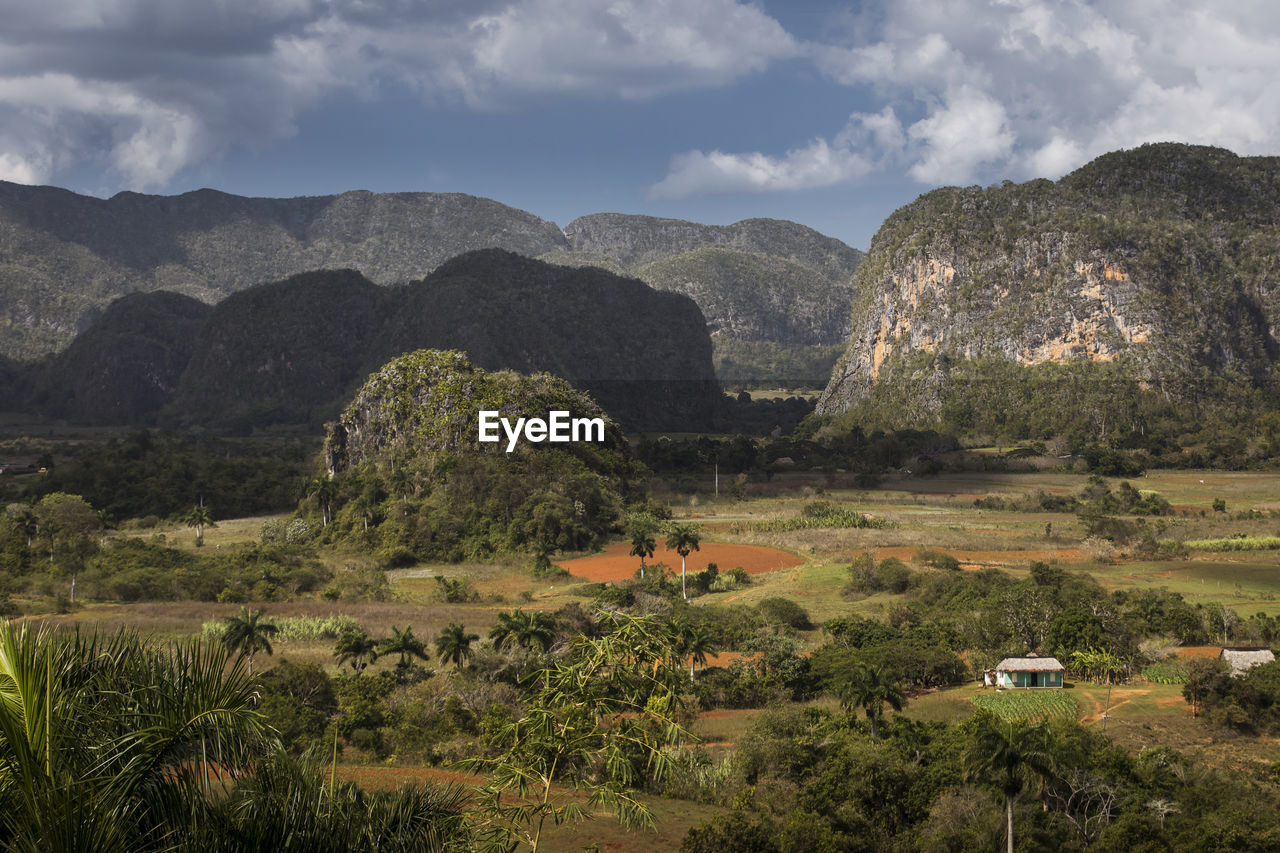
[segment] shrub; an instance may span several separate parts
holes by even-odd
[[[772,627],[777,626],[786,627],[798,630],[811,630],[813,626],[805,609],[800,605],[792,600],[780,597],[772,597],[761,600],[757,605],[757,610],[766,623]]]

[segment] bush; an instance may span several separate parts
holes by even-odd
[[[769,597],[757,603],[757,611],[770,627],[785,627],[797,630],[811,630],[813,626],[805,609],[797,603],[789,599],[778,597]]]
[[[953,556],[940,551],[922,548],[915,553],[915,561],[937,568],[957,572],[960,568],[960,562]]]

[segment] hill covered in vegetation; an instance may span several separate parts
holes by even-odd
[[[67,350],[33,372],[39,391],[29,403],[44,412],[86,423],[203,425],[240,431],[273,424],[319,425],[334,417],[368,374],[393,357],[420,348],[460,349],[483,368],[552,372],[590,391],[612,415],[633,428],[693,428],[709,425],[722,405],[704,321],[696,305],[686,297],[654,291],[641,282],[594,269],[563,268],[498,250],[484,250],[454,258],[423,280],[396,287],[380,287],[352,270],[307,273],[238,292],[211,308],[174,294],[134,295],[113,306]]]
[[[528,376],[511,371],[488,372],[474,367],[462,352],[421,349],[392,361],[370,376],[327,433],[324,458],[331,481],[307,500],[317,506],[330,536],[354,541],[393,560],[398,552],[421,559],[483,558],[498,553],[539,548],[544,552],[590,548],[615,526],[626,502],[642,497],[642,467],[633,461],[621,430],[589,396],[547,373]],[[589,439],[562,443],[500,440],[492,443],[478,441],[479,416],[486,409],[515,422],[517,418],[547,418],[552,411],[569,412],[571,418],[600,419],[604,428]]]
[[[1274,407],[1280,327],[1280,232],[1280,160],[1181,144],[1158,144],[1105,155],[1054,183],[1046,180],[1000,186],[938,189],[893,213],[879,230],[858,273],[849,344],[819,404],[820,413],[854,412],[863,423],[935,425],[960,433],[1016,437],[1069,433],[1116,440],[1164,432],[1176,437],[1192,422]]]

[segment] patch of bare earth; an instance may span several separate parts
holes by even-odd
[[[698,550],[688,556],[686,571],[691,574],[704,570],[708,563],[716,563],[722,573],[740,566],[750,574],[759,574],[791,568],[802,564],[804,559],[792,553],[762,546],[703,541]],[[628,554],[631,547],[627,542],[612,544],[599,554],[556,563],[576,577],[598,582],[618,581],[632,578],[639,567],[638,559]],[[681,559],[678,553],[664,549],[660,546],[650,563],[661,562],[679,572]]]

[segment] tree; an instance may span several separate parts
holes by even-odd
[[[7,850],[143,851],[210,848],[191,838],[207,833],[206,817],[212,802],[209,768],[216,767],[224,780],[241,776],[269,744],[265,726],[251,707],[254,688],[241,660],[230,660],[226,648],[191,641],[159,650],[131,634],[88,636],[0,622],[0,817],[0,835]]]
[[[327,476],[318,476],[309,481],[306,488],[307,494],[315,496],[322,514],[322,526],[327,526],[332,517],[332,504],[338,493],[337,487],[333,479]]]
[[[1052,761],[1049,753],[1046,729],[1041,725],[1022,725],[1007,723],[986,714],[980,720],[972,743],[965,757],[965,781],[987,783],[995,786],[1004,794],[1006,802],[1006,840],[1008,853],[1014,853],[1013,802],[1023,789],[1029,776],[1036,775],[1046,779],[1052,777]]]
[[[630,556],[638,556],[640,560],[640,578],[645,577],[645,558],[654,556],[656,545],[654,534],[655,530],[655,521],[648,515],[641,514],[632,517],[628,525],[628,530],[631,542]]]
[[[848,684],[842,692],[841,704],[848,709],[862,708],[871,724],[871,732],[873,740],[878,740],[878,724],[883,715],[883,708],[886,703],[896,711],[901,711],[907,700],[899,682],[890,676],[883,667],[873,666],[860,662],[855,668]]]
[[[202,547],[205,527],[213,528],[217,526],[209,509],[200,501],[184,518],[185,523],[196,530],[196,547]]]
[[[490,632],[489,637],[493,642],[494,648],[500,650],[512,643],[531,650],[546,652],[554,640],[555,633],[551,620],[544,614],[540,612],[527,613],[518,608],[510,613],[498,613],[497,622]]]
[[[32,545],[33,539],[37,534],[39,527],[38,519],[31,505],[22,503],[12,503],[7,508],[7,513],[14,523],[16,527],[26,538],[26,544],[29,549]]]
[[[461,669],[463,663],[471,658],[472,652],[470,647],[472,642],[479,640],[479,635],[466,633],[465,628],[462,624],[451,622],[441,633],[435,643],[437,652],[442,662],[449,661],[453,663],[456,669]]]
[[[1228,665],[1220,658],[1197,658],[1190,659],[1186,666],[1186,676],[1182,692],[1184,698],[1191,706],[1193,718],[1197,717],[1202,701],[1208,693],[1212,684],[1228,671]]]
[[[379,646],[381,655],[399,654],[400,658],[396,668],[402,671],[407,670],[413,657],[426,661],[429,658],[425,643],[413,634],[411,626],[407,626],[402,632],[393,625],[391,637],[380,642]]]
[[[169,853],[187,851],[305,850],[320,853],[473,849],[466,835],[463,792],[449,786],[407,786],[393,793],[367,793],[324,774],[314,754],[297,763],[282,751],[253,707],[256,689],[244,656],[233,658],[225,645],[188,641],[160,649],[128,633],[93,637],[0,622],[0,838],[6,850],[109,851],[113,853]]]
[[[708,655],[714,655],[718,650],[710,632],[703,626],[692,626],[687,624],[680,624],[676,627],[677,637],[677,653],[682,666],[685,658],[689,659],[689,675],[691,684],[695,679],[695,664],[705,667]]]
[[[96,544],[88,535],[99,527],[100,519],[93,507],[80,496],[59,492],[54,492],[42,498],[35,506],[33,511],[39,527],[39,535],[45,537],[49,544],[50,564],[56,564],[55,556],[61,554],[60,568],[71,577],[70,600],[75,601],[76,585],[78,573],[85,559],[92,554]]]
[[[263,610],[250,611],[247,607],[242,607],[240,613],[236,616],[227,617],[224,621],[225,629],[222,641],[233,654],[238,654],[247,658],[249,677],[253,672],[253,659],[260,650],[270,656],[274,653],[270,640],[278,631],[278,627],[272,623],[261,621]]]
[[[671,774],[671,754],[663,747],[681,744],[687,735],[674,719],[680,708],[681,669],[669,665],[676,639],[670,626],[651,616],[635,617],[613,611],[599,614],[600,637],[577,636],[563,654],[529,677],[529,693],[523,716],[501,726],[491,737],[497,754],[463,761],[462,767],[484,775],[488,782],[480,788],[477,812],[480,833],[502,850],[524,843],[537,853],[546,820],[557,824],[585,819],[590,809],[608,808],[626,827],[653,826],[652,814],[638,798],[637,788],[646,781],[663,781]],[[577,793],[586,790],[585,800]]]
[[[687,556],[693,551],[699,550],[700,540],[700,526],[692,524],[676,524],[671,529],[665,543],[667,550],[674,550],[681,556],[682,564],[681,570],[682,582],[682,593],[685,601],[688,601],[686,578],[686,566]]]
[[[339,637],[335,650],[339,666],[349,660],[353,670],[358,677],[368,665],[376,660],[379,655],[379,644],[362,629],[345,631]]]

